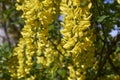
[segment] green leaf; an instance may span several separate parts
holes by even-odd
[[[58,67],[59,66],[55,65],[52,70],[52,80],[56,74],[56,72],[58,68]]]
[[[37,64],[35,68],[37,69],[41,69],[39,68],[42,67],[42,64],[40,63],[41,64]]]
[[[3,76],[3,73],[0,73],[0,78],[4,77]]]
[[[59,72],[57,73],[61,76],[63,77],[61,78],[65,78],[66,74],[66,70],[62,69],[61,69],[57,71]]]
[[[101,22],[107,18],[108,17],[110,16],[104,15],[103,16],[99,16],[97,21],[100,22]]]

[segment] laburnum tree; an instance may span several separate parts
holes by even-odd
[[[12,65],[10,70],[11,76],[11,80],[120,80],[120,50],[119,45],[120,47],[119,39],[120,41],[119,29],[118,31],[120,24],[120,15],[119,13],[120,9],[119,0],[115,0],[111,3],[106,2],[103,0],[17,0],[16,7],[17,10],[21,10],[23,11],[22,18],[24,18],[25,22],[24,28],[23,28],[21,33],[22,35],[17,46],[14,50],[14,57],[16,57],[16,65]],[[110,34],[111,30],[114,30],[112,29],[117,29],[118,33],[116,36],[110,36],[114,34],[114,33]]]

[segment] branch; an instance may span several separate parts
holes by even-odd
[[[10,38],[9,37],[7,29],[8,25],[7,27],[7,22],[4,21],[2,24],[4,30],[7,40],[9,47],[11,46]],[[2,3],[2,10],[6,10],[6,7],[4,3]],[[3,14],[2,17],[4,17]]]
[[[60,50],[58,50],[56,46],[58,45],[54,44],[50,39],[49,41],[51,42],[55,49],[56,50],[64,57],[65,57]]]
[[[101,71],[106,63],[107,59],[109,59],[111,54],[116,50],[116,45],[117,43],[120,39],[120,35],[117,36],[117,37],[112,40],[110,47],[109,46],[107,53],[106,51],[104,58],[103,56],[103,61],[98,64],[99,67],[97,71],[97,74],[93,80],[97,80],[97,76],[98,78],[101,73]],[[112,66],[114,67],[113,64]]]

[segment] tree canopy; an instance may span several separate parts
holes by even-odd
[[[11,55],[7,61],[4,61],[4,65],[7,65],[8,70],[10,74],[4,74],[2,69],[1,67],[0,74],[1,79],[16,80],[120,80],[120,31],[119,33],[120,27],[120,13],[119,15],[120,7],[120,0],[17,0],[15,5],[17,10],[22,12],[21,18],[24,20],[24,26],[22,29],[18,44],[11,50]],[[1,46],[0,49],[2,51],[4,46]],[[4,55],[6,53],[0,54],[0,55]],[[7,75],[10,76],[6,78]]]

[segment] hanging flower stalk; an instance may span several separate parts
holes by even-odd
[[[30,74],[30,70],[32,65],[33,65],[34,61],[33,59],[34,55],[39,55],[35,57],[39,58],[37,60],[38,63],[39,59],[41,59],[40,61],[41,63],[42,59],[37,57],[43,52],[46,46],[49,46],[49,42],[47,40],[49,35],[48,30],[49,30],[49,26],[48,25],[52,23],[57,17],[56,15],[58,11],[57,9],[59,9],[56,7],[58,3],[57,4],[55,0],[54,2],[50,0],[18,0],[18,1],[17,8],[17,10],[21,10],[23,11],[23,15],[22,16],[25,20],[25,25],[21,33],[22,35],[22,39],[21,37],[18,45],[19,46],[15,48],[15,56],[16,54],[18,58],[18,62],[19,66],[18,64],[17,74],[18,78],[20,78],[24,77],[29,74]],[[18,5],[18,4],[22,4],[20,5]],[[45,62],[46,62],[47,61],[42,61]],[[47,63],[43,63],[45,64]]]
[[[62,23],[63,29],[62,31],[61,29],[61,32],[64,37],[62,38],[63,48],[64,48],[66,52],[65,55],[72,55],[72,57],[73,63],[68,66],[68,68],[70,72],[70,76],[67,78],[70,80],[76,79],[79,80],[84,80],[84,78],[85,77],[81,76],[86,74],[85,69],[89,67],[91,63],[92,64],[94,60],[94,48],[93,41],[95,37],[91,32],[93,31],[89,29],[90,25],[90,19],[92,14],[89,11],[91,7],[92,3],[88,0],[62,0],[60,7],[61,11],[61,14],[64,15],[64,22]],[[75,68],[76,66],[76,70]],[[81,73],[82,71],[82,75]]]

